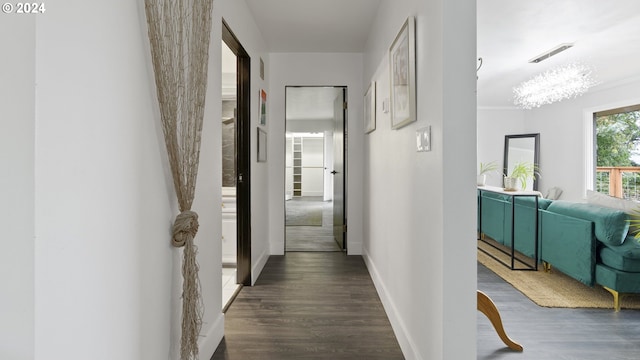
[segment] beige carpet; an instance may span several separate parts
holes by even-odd
[[[285,223],[286,226],[322,226],[323,222],[323,210],[322,205],[300,202],[287,202],[286,206]]]
[[[501,264],[478,249],[477,254],[479,262],[495,273],[534,302],[540,306],[547,307],[572,308],[613,308],[613,296],[600,286],[589,287],[557,271],[544,272],[541,265],[538,271],[513,271]],[[621,296],[621,308],[626,309],[640,309],[640,294]],[[508,258],[482,242],[478,242],[478,245],[507,262]]]

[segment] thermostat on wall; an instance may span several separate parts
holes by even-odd
[[[431,150],[430,127],[431,126],[426,126],[428,127],[421,128],[416,130],[417,151],[420,152],[424,152],[429,151]]]

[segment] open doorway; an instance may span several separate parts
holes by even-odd
[[[285,210],[285,248],[286,252],[297,251],[346,251],[345,182],[345,155],[346,87],[313,87],[287,86],[286,93]]]
[[[221,49],[222,55],[222,116],[221,120],[222,154],[222,266],[222,299],[223,311],[225,310],[243,285],[251,285],[251,271],[250,192],[250,102],[249,98],[250,80],[250,59],[247,53],[223,20]]]

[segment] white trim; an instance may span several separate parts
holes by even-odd
[[[593,115],[595,111],[585,109],[583,115],[583,129],[584,133],[583,135],[584,141],[583,145],[584,147],[583,172],[584,186],[582,190],[582,195],[585,199],[587,190],[593,190],[594,188],[594,148],[594,140]]]
[[[269,250],[271,250],[267,248],[259,257],[252,267],[251,276],[252,277],[251,282],[252,286],[254,285],[262,271],[268,260],[269,256]]]
[[[410,334],[400,316],[399,313],[384,284],[381,277],[371,259],[368,252],[364,250],[362,255],[376,289],[392,327],[405,358],[408,359],[423,360],[419,353],[416,343]]]
[[[203,358],[211,358],[224,336],[224,314],[219,312],[219,315],[205,336],[201,336],[199,347],[199,353],[204,355]]]

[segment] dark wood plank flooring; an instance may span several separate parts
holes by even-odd
[[[285,206],[289,206],[293,204],[296,206],[303,206],[307,204],[311,206],[318,205],[323,206],[323,219],[322,226],[285,226],[285,249],[287,252],[296,251],[343,251],[335,240],[333,233],[333,202],[322,201],[322,197],[303,197],[301,198],[295,198],[286,202]]]
[[[609,360],[640,359],[640,311],[624,309],[618,313],[608,309],[565,309],[540,307],[492,272],[482,265],[478,264],[478,289],[482,290],[494,301],[500,312],[507,334],[525,348],[522,353],[514,352],[505,347],[493,329],[488,319],[482,314],[478,312],[478,336],[477,343],[478,359],[510,359],[597,360]]]
[[[296,252],[281,256],[271,256],[254,287],[244,287],[227,311],[225,319],[225,337],[211,360],[230,359],[234,360],[307,359],[349,360],[354,359],[383,360],[404,359],[396,339],[363,260],[360,256],[348,256],[340,252]]]

